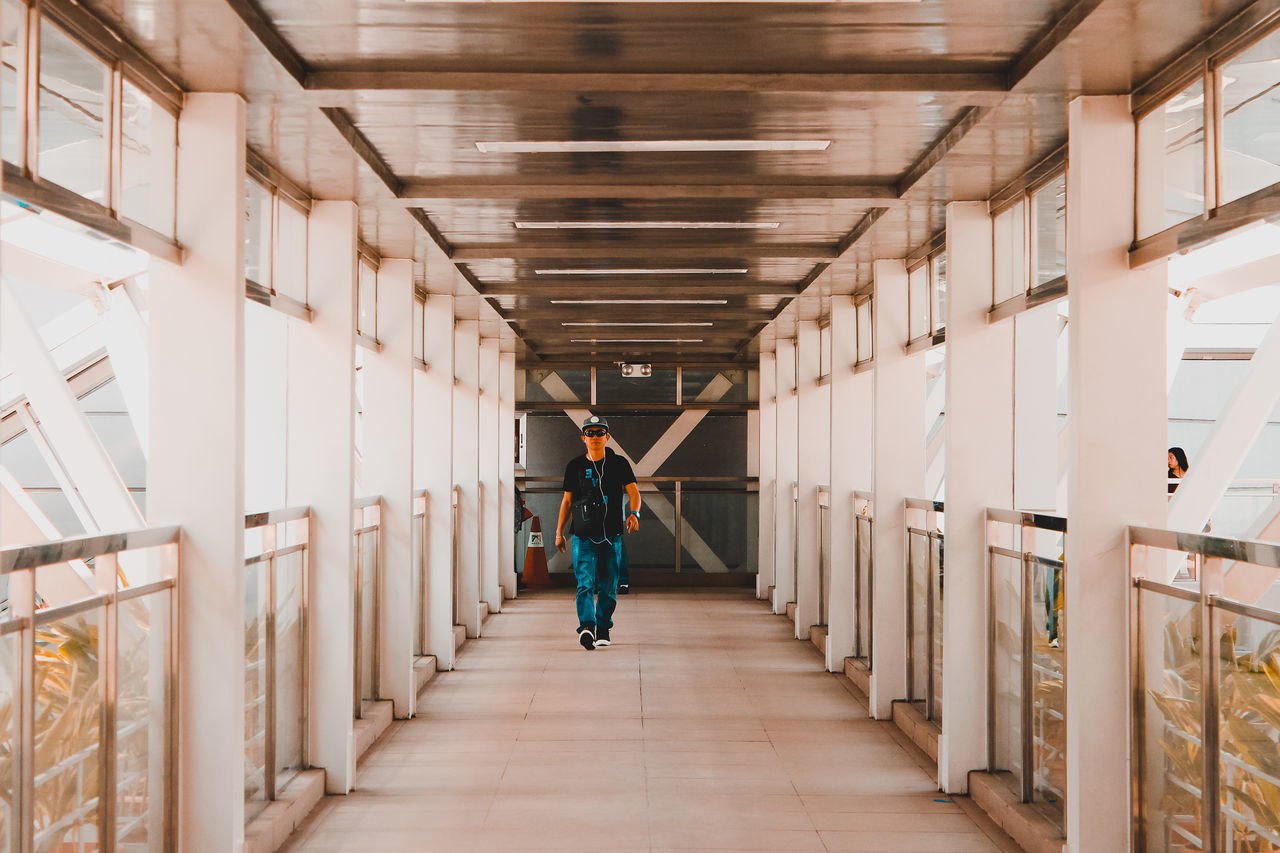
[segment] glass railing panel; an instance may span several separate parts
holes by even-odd
[[[0,636],[0,743],[11,745],[15,743],[16,733],[15,727],[17,688],[17,664],[21,651],[21,636],[15,632]],[[16,801],[14,794],[18,782],[15,778],[16,768],[11,751],[6,761],[0,761],[0,850],[13,850],[11,835],[14,824],[14,805]]]
[[[1142,617],[1138,636],[1140,664],[1145,690],[1145,717],[1141,742],[1137,744],[1144,766],[1143,796],[1148,829],[1147,851],[1201,851],[1203,770],[1202,751],[1202,665],[1197,603],[1146,590],[1139,592]]]
[[[819,625],[829,625],[829,591],[831,587],[832,558],[831,549],[831,512],[829,506],[819,505],[819,538],[820,560],[819,589]]]
[[[99,608],[38,625],[34,667],[35,722],[34,785],[34,849],[42,851],[96,849],[99,833],[103,694],[100,671],[105,609]]]
[[[423,592],[426,587],[425,566],[423,558],[424,530],[424,517],[415,513],[411,526],[410,591],[412,606],[412,629],[413,647],[415,656],[426,654],[424,630],[425,624],[423,602]]]
[[[1280,850],[1280,737],[1280,623],[1216,610],[1215,619],[1220,659],[1217,689],[1220,737],[1219,786],[1220,801],[1219,850],[1239,853]]]
[[[872,601],[873,565],[872,561],[873,521],[869,516],[857,515],[855,522],[855,611],[857,615],[855,657],[866,658],[869,668],[871,665]]]
[[[1021,609],[1023,563],[1020,557],[993,552],[990,557],[992,606],[991,691],[992,702],[991,741],[992,770],[1007,771],[1013,774],[1016,790],[1021,790],[1023,774],[1022,739],[1022,668],[1023,653]]]
[[[711,573],[756,573],[758,569],[758,493],[742,491],[693,491],[686,485],[681,492],[681,526],[680,530],[681,556],[680,571]],[[630,557],[633,542],[640,534],[623,538]],[[646,526],[642,503],[641,533],[655,522],[662,523],[656,518]]]
[[[162,851],[166,844],[163,816],[168,805],[168,772],[165,739],[171,720],[166,678],[171,659],[170,637],[171,591],[163,590],[119,604],[117,661],[116,764],[115,832],[118,850],[141,851]]]
[[[943,566],[944,550],[944,540],[941,533],[930,539],[931,561],[932,570],[929,581],[932,587],[932,638],[931,643],[933,656],[930,677],[932,681],[932,699],[931,718],[940,725],[942,720],[943,705],[943,592],[945,587]]]
[[[928,664],[929,637],[928,633],[929,539],[923,533],[911,532],[908,536],[909,631],[909,700],[914,701],[925,701],[927,694],[930,675]]]
[[[1061,829],[1063,823],[1066,784],[1065,661],[1065,621],[1061,619],[1063,596],[1063,569],[1038,560],[1031,563],[1032,585],[1032,668],[1032,682],[1033,796]]]
[[[266,765],[268,669],[267,656],[268,571],[270,562],[264,561],[247,564],[245,568],[244,711],[245,715],[245,816],[248,821],[262,811],[269,799],[265,781]]]
[[[296,551],[276,558],[274,562],[276,575],[275,608],[275,747],[276,791],[280,791],[304,766],[305,680],[304,587],[306,567],[306,551]]]
[[[374,664],[376,649],[376,582],[377,534],[367,533],[360,536],[358,542],[358,576],[360,587],[357,627],[360,639],[360,654],[358,662],[359,682],[359,698],[363,701],[375,700]]]

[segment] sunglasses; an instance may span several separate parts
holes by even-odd
[[[606,430],[600,429],[592,429],[583,431],[583,435],[590,437],[600,437],[605,436],[608,434]]]

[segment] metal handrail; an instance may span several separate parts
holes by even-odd
[[[245,519],[245,530],[253,529],[273,524],[277,524],[309,517],[311,510],[310,506],[300,506],[296,507],[246,514]]]
[[[925,720],[937,721],[937,698],[940,685],[935,678],[939,653],[942,649],[941,632],[936,613],[942,588],[941,577],[942,567],[936,558],[932,542],[944,542],[944,535],[936,529],[936,514],[945,513],[944,501],[909,497],[904,499],[904,510],[924,513],[926,528],[907,526],[908,546],[905,554],[907,587],[906,606],[906,660],[908,695],[909,701],[925,701]],[[914,645],[916,600],[913,595],[916,583],[915,572],[911,558],[910,539],[913,535],[924,539],[927,552],[924,583],[925,589],[924,663],[926,668],[925,695],[921,697],[915,694],[916,655]]]
[[[944,512],[944,501],[920,498],[911,498],[909,497],[904,499],[905,508],[935,512]]]
[[[365,496],[367,497],[356,499],[353,503],[353,509],[358,510],[368,508],[380,504],[382,500],[382,496]]]
[[[93,534],[48,542],[0,549],[0,574],[9,574],[13,572],[76,560],[85,560],[129,550],[137,550],[178,543],[182,528],[175,526],[155,528],[146,528],[123,532],[103,534]]]
[[[1225,538],[1202,533],[1195,533],[1146,527],[1129,526],[1129,540],[1132,545],[1139,545],[1173,551],[1181,551],[1209,558],[1218,558],[1245,562],[1268,568],[1280,568],[1280,544],[1269,542]]]
[[[1037,529],[1065,533],[1067,529],[1067,517],[1045,513],[989,508],[986,511],[986,521],[991,522],[998,522],[1020,527],[1033,527]]]

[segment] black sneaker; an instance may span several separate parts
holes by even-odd
[[[594,644],[596,648],[607,646],[611,644],[609,627],[598,627]]]
[[[629,584],[625,583],[620,583],[617,589],[617,593],[624,595],[629,593]]]
[[[592,650],[595,646],[595,635],[591,628],[585,627],[580,629],[579,634],[579,641],[583,648],[587,650]]]

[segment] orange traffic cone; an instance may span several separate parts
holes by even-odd
[[[549,588],[552,584],[549,577],[548,568],[539,518],[535,516],[532,518],[522,577],[524,583],[528,588],[535,589]]]

